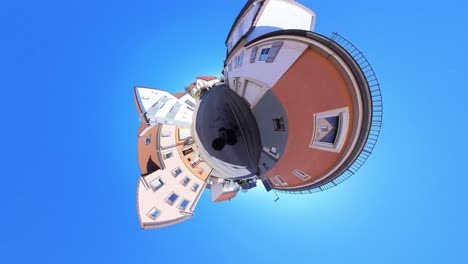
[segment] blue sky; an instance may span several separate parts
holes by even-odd
[[[9,1],[0,8],[0,78],[2,86],[0,99],[2,163],[0,263],[186,263],[190,261],[213,263],[291,263],[300,261],[324,263],[466,263],[468,197],[465,186],[468,182],[463,166],[466,162],[467,132],[465,109],[467,91],[465,67],[467,59],[466,1],[323,1],[301,0],[317,14],[316,32],[327,35],[335,30],[350,40],[364,52],[374,68],[382,85],[385,113],[381,137],[373,155],[358,173],[340,186],[322,193],[304,196],[282,195],[278,203],[273,203],[274,195],[259,188],[241,194],[231,202],[212,204],[207,191],[201,198],[194,218],[181,224],[163,229],[144,231],[139,228],[135,205],[138,170],[136,156],[136,134],[138,119],[132,96],[133,85],[143,85],[178,92],[199,74],[220,74],[225,52],[224,41],[231,24],[244,2],[231,0],[169,1]]]

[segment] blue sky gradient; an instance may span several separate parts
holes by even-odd
[[[146,231],[141,230],[136,212],[136,189],[139,173],[136,156],[136,133],[139,123],[132,95],[134,84],[177,92],[199,75],[220,75],[225,54],[224,39],[244,1],[229,0],[177,1],[46,1],[12,1],[2,4],[0,10],[0,77],[3,86],[0,99],[2,166],[0,263],[240,263],[467,263],[468,206],[466,162],[467,132],[465,109],[468,90],[466,85],[467,1],[383,1],[299,1],[317,13],[316,32],[329,36],[334,30],[347,38],[363,51],[379,77],[384,95],[384,127],[374,153],[357,174],[339,186],[321,193],[301,196],[280,194],[280,200],[274,204],[274,193],[266,193],[262,187],[240,194],[230,202],[211,204],[208,190],[202,197],[192,219],[171,227]]]

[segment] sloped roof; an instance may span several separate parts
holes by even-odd
[[[179,98],[180,98],[186,94],[188,93],[186,92],[181,92],[173,94],[174,97]]]
[[[197,79],[199,79],[203,80],[208,81],[216,79],[218,79],[214,76],[198,76]]]
[[[229,200],[235,197],[237,194],[239,190],[235,190],[237,191],[225,192],[223,193],[214,200],[213,202],[219,202]]]

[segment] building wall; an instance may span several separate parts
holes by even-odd
[[[281,103],[271,90],[265,94],[252,110],[261,134],[261,142],[263,149],[258,166],[263,171],[267,171],[274,166],[285,150],[288,138],[288,121],[286,113]],[[278,117],[282,117],[284,122],[284,130],[275,130],[273,119]],[[272,148],[274,148],[275,152],[272,152]]]
[[[260,5],[256,4],[258,5],[252,5],[239,20],[237,24],[234,27],[231,34],[228,38],[227,45],[228,52],[230,52],[232,48],[237,42],[250,28],[252,26],[253,20],[258,11],[259,11]]]
[[[174,119],[170,118],[171,119],[166,118],[169,113],[174,106],[178,101],[178,99],[171,95],[170,96],[170,100],[169,100],[165,103],[163,107],[158,110],[155,116],[156,121],[160,123],[167,124],[174,124]]]
[[[307,44],[296,41],[285,40],[275,59],[271,64],[264,61],[259,61],[259,59],[262,49],[270,47],[276,39],[271,39],[266,41],[262,41],[250,47],[241,50],[231,57],[227,64],[232,63],[231,70],[227,67],[225,69],[228,73],[229,78],[227,80],[231,88],[234,87],[233,78],[238,77],[249,78],[263,83],[272,88],[275,84],[292,64],[297,60],[307,47]],[[243,51],[243,57],[241,66],[233,66],[236,62],[236,56],[240,54]],[[255,60],[252,64],[250,60],[252,49],[256,46],[258,47],[256,53]]]
[[[152,106],[161,98],[164,96],[169,96],[173,97],[168,92],[156,89],[150,88],[141,87],[137,87],[137,94],[139,101],[142,105],[142,111],[145,112]]]
[[[159,137],[160,137],[160,148],[162,149],[166,149],[175,145],[176,137],[176,127],[172,125],[161,125],[161,129]],[[166,134],[169,133],[169,136],[165,137],[161,135]]]
[[[178,102],[182,105],[176,115],[174,119],[174,124],[178,126],[190,127],[192,123],[192,122],[194,107],[196,103],[194,98],[188,94],[185,94],[185,95],[179,98],[178,97]]]
[[[184,126],[188,127],[191,125],[194,108],[186,103],[187,100],[195,104],[194,98],[187,94],[178,99],[176,97],[164,91],[156,89],[140,87],[136,87],[137,101],[143,109],[141,109],[145,114],[150,123],[157,123],[175,125]],[[159,100],[164,97],[168,99],[160,108],[153,106],[157,103],[163,103]],[[181,104],[177,111],[174,107],[179,104]]]
[[[351,93],[344,78],[334,64],[314,50],[308,49],[301,56],[273,87],[271,91],[280,99],[288,117],[288,140],[286,148],[278,163],[265,175],[270,179],[279,174],[290,186],[301,185],[307,183],[293,174],[292,170],[299,169],[312,177],[306,182],[314,182],[322,176],[336,164],[343,152],[333,152],[310,148],[314,127],[314,114],[344,107],[353,108]],[[354,119],[353,111],[349,111],[350,125]],[[346,145],[352,128],[349,128],[344,144]]]
[[[270,32],[282,29],[300,29],[313,31],[315,23],[315,16],[314,12],[294,1],[274,0],[270,0],[265,2],[254,29],[247,38],[248,42],[260,36]]]
[[[137,206],[142,227],[147,228],[163,226],[188,219],[190,215],[180,213],[179,206],[183,199],[187,199],[189,202],[185,210],[188,214],[192,213],[205,185],[205,181],[194,175],[184,163],[178,150],[176,136],[176,126],[162,125],[160,134],[156,134],[157,130],[156,126],[149,131],[153,135],[151,145],[139,145],[138,153],[144,153],[150,150],[152,156],[156,151],[160,151],[163,157],[163,162],[165,166],[165,170],[159,170],[140,178],[138,185],[137,196]],[[157,190],[153,190],[150,185],[152,181],[160,178],[164,184]],[[172,134],[168,137],[160,137],[161,148],[157,150],[156,140],[156,136],[161,136],[164,131],[168,131]],[[174,191],[180,197],[171,205],[165,201]],[[148,214],[155,207],[161,214],[155,219],[151,218]],[[180,168],[182,173],[176,177],[172,173],[176,168]],[[186,176],[191,180],[185,187],[181,182]],[[196,182],[199,186],[196,191],[190,190]],[[164,154],[169,152],[173,154],[168,158],[164,158]]]
[[[137,152],[138,162],[140,169],[142,175],[149,173],[147,169],[148,160],[151,159],[151,161],[158,165],[158,167],[161,167],[161,163],[159,161],[157,154],[156,147],[157,137],[158,125],[155,125],[148,130],[142,136],[138,138],[137,145]],[[148,136],[151,136],[151,139],[148,145],[145,141]]]

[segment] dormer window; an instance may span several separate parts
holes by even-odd
[[[324,112],[318,113],[314,115],[314,130],[310,146],[312,148],[335,152],[339,152],[344,144],[349,124],[349,118],[348,107],[337,109]]]

